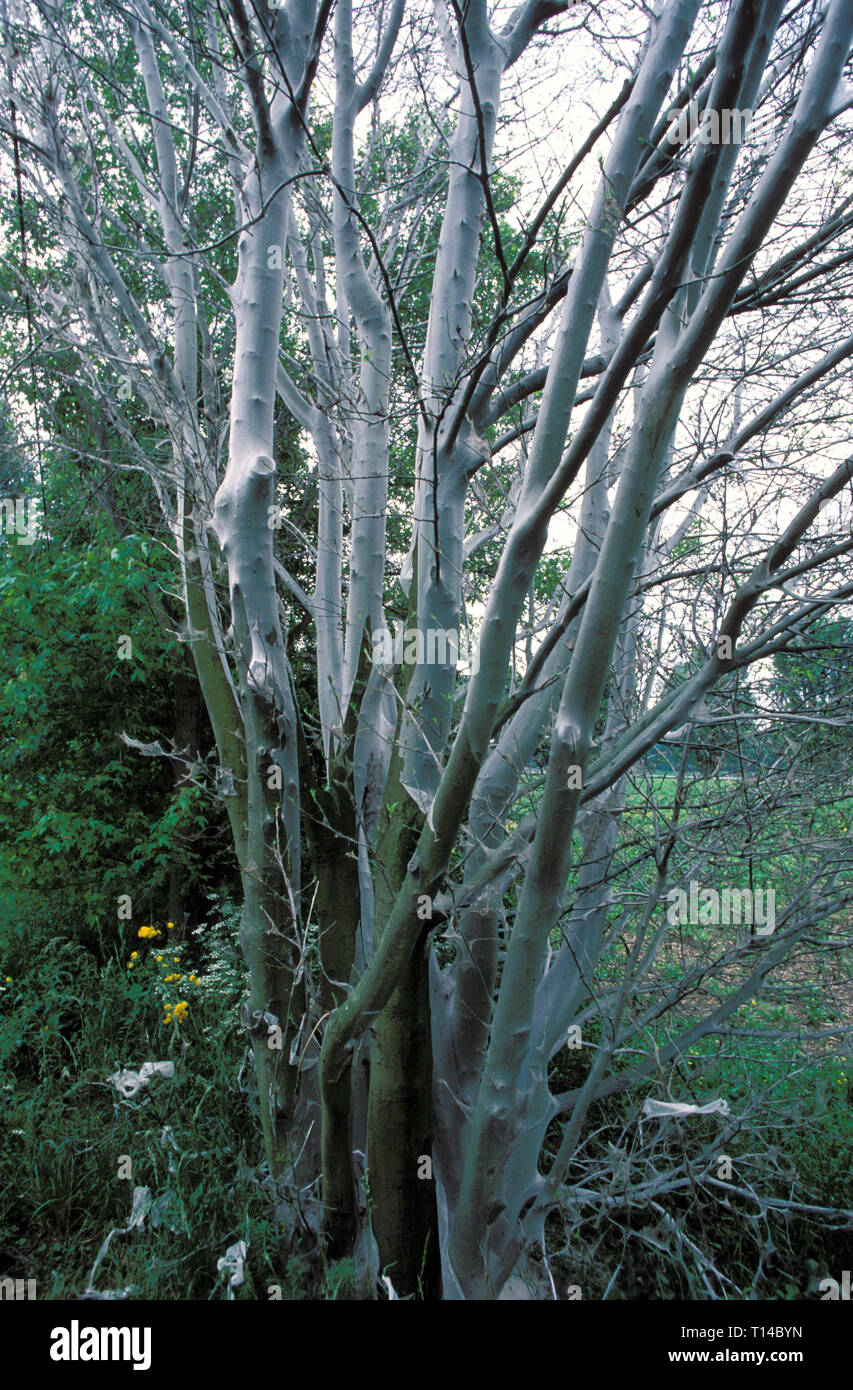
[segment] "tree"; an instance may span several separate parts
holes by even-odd
[[[637,992],[664,935],[653,923],[679,857],[685,764],[645,852],[631,948],[616,987],[600,988],[619,902],[629,785],[666,733],[690,724],[715,685],[782,649],[853,592],[843,568],[853,540],[821,507],[849,485],[853,461],[839,457],[846,412],[826,399],[853,355],[843,316],[853,219],[845,186],[852,14],[847,0],[784,10],[783,0],[667,0],[641,32],[639,8],[619,5],[619,45],[596,7],[541,0],[488,10],[483,0],[392,0],[379,6],[327,0],[36,2],[6,19],[8,135],[33,251],[17,280],[39,338],[62,341],[124,453],[103,463],[148,477],[180,563],[187,640],[212,727],[243,892],[241,939],[252,983],[242,1018],[252,1041],[269,1167],[332,1255],[373,1251],[397,1292],[495,1298],[563,1209],[589,1108],[598,1097],[632,1088],[710,1033],[851,893],[836,874],[818,894],[797,890],[759,960],[743,958],[716,1003],[639,1062],[619,1061],[648,1024]],[[716,143],[677,118],[695,101],[714,115],[756,110],[772,119],[773,139]],[[577,1020],[601,1031],[596,1058],[580,1088],[553,1093],[553,1063]],[[601,113],[569,155],[581,85],[558,86],[573,44],[585,46]],[[275,443],[284,418],[294,422],[316,468],[301,508]],[[696,981],[687,969],[679,989],[659,988],[657,1012],[671,1019]],[[412,637],[390,663],[385,635],[394,610]],[[530,111],[544,71],[556,129]],[[702,654],[683,681],[661,681],[686,656],[685,640]],[[497,173],[516,178],[514,206],[497,208]],[[560,1137],[545,1173],[542,1146],[556,1121]],[[704,530],[697,554],[682,546],[698,517]],[[566,547],[564,565],[545,552],[550,536]]]
[[[847,617],[812,625],[808,639],[775,656],[776,682],[780,698],[795,712],[814,710],[829,712],[849,706],[851,690],[851,621]]]
[[[232,876],[223,807],[198,775],[212,739],[194,675],[186,670],[188,651],[173,636],[179,621],[163,591],[173,577],[166,553],[143,536],[117,531],[103,511],[87,517],[83,506],[64,507],[77,482],[74,465],[52,459],[44,491],[51,531],[34,566],[25,547],[5,541],[0,546],[0,690],[3,698],[0,713],[0,824],[5,851],[2,882],[13,897],[52,906],[53,913],[111,952],[115,944],[117,898],[129,893],[142,923],[159,900],[180,933],[186,916],[195,926],[207,909],[206,897]],[[113,499],[121,511],[141,488],[138,480],[124,476]],[[168,747],[171,760],[141,764],[134,746]]]

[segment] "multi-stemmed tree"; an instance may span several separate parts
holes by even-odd
[[[846,171],[852,12],[848,0],[663,0],[653,6],[542,0],[490,7],[482,0],[285,1],[35,0],[28,9],[3,0],[5,127],[29,258],[20,264],[21,296],[38,340],[62,343],[122,453],[99,466],[138,469],[151,481],[180,570],[188,642],[216,739],[217,785],[227,807],[244,890],[241,941],[252,981],[243,1019],[253,1047],[267,1159],[301,1229],[379,1265],[397,1292],[496,1297],[564,1202],[589,1109],[599,1096],[640,1083],[716,1029],[844,898],[837,863],[823,890],[804,876],[758,958],[729,940],[676,986],[655,980],[670,876],[694,864],[684,843],[686,753],[696,723],[742,717],[714,698],[853,594],[846,567],[853,540],[836,499],[850,482],[849,412],[832,401],[853,354],[844,314],[853,221]],[[601,1042],[581,1088],[553,1094],[551,1066],[579,1019]],[[285,422],[298,429],[311,471],[301,504],[280,445]],[[727,967],[725,990],[686,1024],[678,1006],[709,972]],[[675,793],[661,803],[643,762],[654,747],[672,750]],[[641,782],[655,825],[639,851],[626,804]],[[628,928],[620,979],[602,971],[613,939]],[[671,1020],[667,1045],[647,1045],[656,1021]],[[739,116],[764,115],[760,139]],[[691,107],[720,119],[691,124]]]

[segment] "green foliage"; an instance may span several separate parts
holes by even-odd
[[[353,1261],[347,1258],[339,1261],[329,1268],[324,1281],[325,1298],[330,1301],[354,1301],[358,1299],[358,1285],[355,1267]]]
[[[175,737],[175,685],[186,669],[184,651],[164,630],[155,605],[175,576],[166,548],[139,535],[116,536],[103,516],[67,519],[57,507],[64,475],[58,468],[51,483],[58,502],[48,512],[48,534],[31,547],[0,541],[0,837],[5,843],[0,890],[42,901],[54,899],[70,932],[101,933],[105,921],[115,922],[118,895],[131,894],[137,919],[165,902],[170,873],[179,873],[185,892],[198,898],[230,874],[230,860],[217,845],[224,822],[221,805],[194,784],[176,785],[174,768],[163,758],[147,758],[123,744],[122,734],[169,748]],[[204,744],[214,742],[199,711]],[[122,659],[126,638],[131,638],[130,659]]]
[[[309,1297],[314,1266],[306,1253],[289,1248],[270,1213],[274,1196],[264,1171],[252,1166],[261,1142],[254,1087],[237,1082],[246,1056],[236,1012],[247,985],[235,942],[236,909],[227,904],[176,950],[136,938],[137,960],[128,971],[129,935],[103,964],[81,942],[69,940],[62,916],[41,922],[0,919],[0,1082],[7,1136],[0,1155],[0,1264],[7,1275],[36,1278],[39,1298],[71,1298],[84,1291],[96,1256],[109,1230],[127,1225],[134,1186],[148,1186],[167,1222],[114,1237],[93,1281],[98,1290],[130,1288],[142,1299],[223,1299],[227,1291],[215,1264],[232,1242],[247,1241],[246,1279],[236,1298],[267,1299],[269,1285],[279,1285],[284,1299]],[[134,1097],[122,1101],[107,1077],[123,1068],[137,1069],[145,1060],[173,1060],[175,1079],[156,1077]],[[163,1001],[180,993],[189,1001],[183,1021],[167,1024]],[[332,1277],[327,1297],[346,1298],[347,1276],[344,1271]],[[167,984],[156,956],[165,956],[165,970],[183,975],[180,985]],[[122,1154],[131,1157],[132,1179],[118,1178]]]
[[[814,626],[792,649],[776,654],[774,658],[775,678],[773,685],[779,699],[785,708],[798,712],[810,711],[827,712],[849,709],[853,698],[853,620],[838,618]]]
[[[615,1151],[629,1158],[635,1182],[649,1173],[651,1161],[637,1122],[645,1098],[682,1099],[699,1105],[724,1096],[736,1118],[724,1134],[714,1117],[695,1117],[677,1129],[670,1158],[689,1163],[694,1181],[683,1191],[659,1196],[655,1209],[636,1198],[602,1222],[591,1210],[584,1218],[575,1208],[549,1221],[549,1245],[557,1283],[582,1285],[584,1298],[639,1299],[707,1299],[708,1291],[690,1251],[661,1217],[663,1212],[728,1280],[728,1297],[778,1299],[813,1297],[817,1280],[844,1266],[849,1239],[832,1221],[818,1222],[806,1211],[765,1208],[759,1217],[757,1202],[702,1185],[703,1177],[717,1178],[717,1155],[725,1153],[733,1160],[732,1185],[756,1194],[810,1206],[849,1206],[849,1176],[853,1162],[853,1131],[850,1124],[852,1058],[811,1057],[795,1044],[781,1050],[761,1038],[742,1042],[736,1057],[722,1040],[710,1038],[696,1045],[652,1081],[594,1103],[587,1120],[578,1177],[590,1167],[607,1175]],[[582,1086],[599,1040],[598,1030],[591,1027],[580,1051],[566,1049],[555,1059],[550,1083],[557,1092]],[[770,1011],[760,1003],[742,1010],[734,1025],[771,1024]],[[792,1027],[796,1020],[775,1010],[771,1025]],[[555,1124],[545,1146],[546,1154],[554,1154],[560,1138]],[[615,1072],[632,1063],[634,1056],[616,1060]],[[669,1039],[662,1028],[656,1039],[662,1045]],[[658,1151],[657,1166],[665,1167],[663,1152]]]

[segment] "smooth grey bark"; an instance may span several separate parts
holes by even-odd
[[[751,270],[816,142],[852,96],[842,80],[853,20],[838,0],[823,14],[794,111],[771,158],[751,165],[736,147],[671,146],[666,101],[690,52],[700,0],[670,0],[653,20],[633,73],[568,167],[610,142],[580,245],[521,306],[520,264],[507,262],[492,198],[503,98],[542,27],[574,6],[529,0],[495,33],[484,2],[435,4],[451,97],[437,104],[408,189],[380,187],[389,119],[382,92],[401,64],[414,0],[395,0],[385,16],[344,4],[229,5],[229,32],[211,1],[203,10],[204,41],[177,34],[145,0],[133,0],[131,32],[150,122],[150,156],[75,53],[75,28],[60,8],[38,0],[37,69],[15,92],[32,144],[34,198],[64,194],[54,225],[75,271],[40,306],[46,328],[76,353],[133,466],[149,476],[180,560],[189,640],[216,736],[220,783],[244,880],[243,942],[252,982],[243,1020],[253,1041],[269,1160],[287,1186],[295,1153],[315,1228],[323,1205],[331,1250],[373,1270],[364,1167],[383,1195],[374,1228],[411,1288],[424,1234],[408,1214],[436,1211],[445,1298],[495,1298],[526,1247],[540,1242],[591,1103],[624,1083],[606,1078],[609,1056],[681,997],[677,989],[627,1023],[632,988],[648,976],[664,930],[653,923],[665,880],[650,886],[631,971],[616,989],[594,997],[594,971],[610,927],[613,866],[628,773],[655,742],[687,722],[720,678],[774,653],[852,589],[839,580],[829,597],[796,587],[851,553],[847,538],[799,551],[824,502],[849,484],[850,464],[836,466],[747,573],[731,580],[714,634],[731,638],[731,657],[708,654],[674,691],[636,693],[649,589],[666,583],[656,639],[660,659],[667,602],[684,603],[673,557],[718,477],[754,441],[850,361],[853,340],[821,339],[818,361],[806,357],[686,470],[677,430],[693,380],[726,320],[813,285],[811,256],[835,255],[851,224],[846,199],[833,197],[820,227]],[[387,529],[390,465],[403,396],[419,417],[403,586],[416,629],[459,630],[467,563],[490,542],[503,543],[460,716],[456,664],[430,653],[402,678],[369,656],[393,571]],[[674,98],[744,108],[794,72],[791,45],[769,70],[780,0],[734,0],[722,36]],[[276,557],[273,423],[282,406],[298,421],[316,467],[317,525],[307,544],[315,588],[306,594]],[[206,158],[220,161],[234,205],[239,270],[230,291],[235,339],[205,313],[205,275],[221,280],[192,231],[193,127],[180,124],[194,104]],[[320,789],[294,700],[277,579],[314,620]],[[612,1023],[611,1047],[580,1094],[551,1095],[548,1067],[575,1017]],[[132,226],[105,178],[89,186],[69,160],[67,132],[82,133],[94,121],[144,208]],[[411,348],[404,296],[423,265],[419,239],[442,175],[448,169],[421,361]],[[91,365],[97,354],[126,373],[169,447],[154,461]],[[566,503],[577,520],[571,558],[552,606],[537,604],[534,584],[556,516]],[[725,1003],[672,1042],[708,1035],[801,937],[806,924],[794,915],[768,954]],[[516,476],[501,516],[483,518],[490,466],[512,448]],[[162,281],[165,298],[130,290],[114,229]],[[517,814],[532,753],[550,744],[539,817]],[[319,987],[304,966],[311,901],[327,946]],[[553,1172],[538,1172],[545,1129],[560,1114],[568,1117]],[[429,1201],[411,1199],[421,1147],[435,1166]],[[533,217],[530,250],[567,182],[558,181]],[[530,624],[525,678],[507,695],[507,680]],[[652,229],[647,264],[633,242],[634,220]],[[67,112],[68,77],[88,105],[77,119]],[[331,120],[331,155],[318,144],[316,115]],[[645,200],[659,192],[675,211],[658,217]],[[661,522],[691,496],[666,536]],[[628,280],[614,306],[606,287]]]
[[[525,1047],[549,933],[558,916],[571,865],[571,838],[580,800],[580,785],[572,785],[571,771],[586,772],[594,723],[662,463],[672,435],[689,373],[697,365],[696,340],[710,340],[719,324],[710,305],[721,315],[727,307],[718,277],[705,289],[706,311],[700,318],[698,307],[674,345],[672,331],[660,337],[632,434],[611,517],[594,575],[557,716],[539,822],[507,956],[466,1164],[451,1252],[456,1277],[467,1296],[485,1296],[490,1291],[488,1229],[508,1204],[498,1196],[501,1170],[528,1117],[519,1106],[508,1106],[506,1096],[524,1094]],[[732,238],[740,252],[735,272],[731,248],[719,265],[731,265],[726,292],[731,296],[746,271],[750,244],[754,255],[771,205],[778,209],[809,148],[826,119],[849,45],[853,16],[845,21],[836,5],[811,68],[791,128],[743,220],[742,234]],[[751,5],[733,6],[723,49],[738,54],[753,17]],[[717,109],[724,108],[723,91],[739,96],[740,80],[733,86],[720,53],[717,72]],[[689,177],[672,235],[675,240],[680,218],[691,203]],[[499,1265],[502,1254],[499,1232],[494,1259]],[[768,178],[775,162],[780,176],[774,181]],[[702,168],[699,155],[691,173]]]

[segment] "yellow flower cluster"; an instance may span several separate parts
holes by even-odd
[[[175,954],[171,958],[159,952],[154,957],[156,964],[169,973],[164,973],[161,977],[161,983],[165,985],[179,984],[186,980],[194,987],[201,984],[200,976],[192,973],[186,975],[180,972],[181,955]],[[180,1024],[187,1019],[189,1005],[185,999],[176,1003],[164,1002],[164,1023],[169,1024]],[[142,941],[151,942],[164,935],[163,931],[153,926],[145,925],[139,928],[137,935]],[[127,970],[133,970],[135,962],[141,964],[139,951],[134,950],[130,955],[127,965]],[[166,924],[167,930],[175,930],[175,924],[169,920]]]

